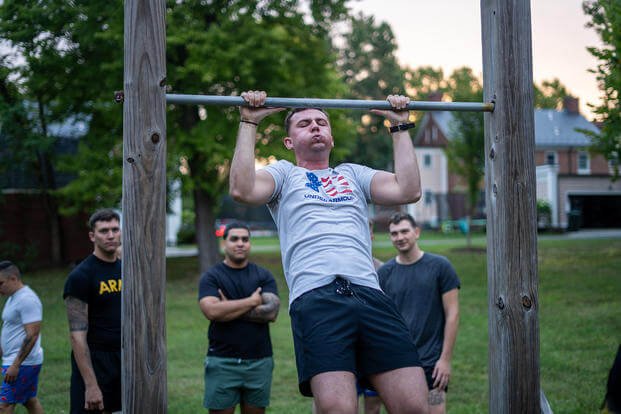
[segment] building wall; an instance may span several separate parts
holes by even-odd
[[[552,153],[556,154],[556,162],[559,174],[604,175],[610,175],[609,163],[602,155],[589,153],[587,149],[577,148],[541,148],[536,150],[535,155],[535,162],[537,166],[548,165],[548,154]],[[588,155],[588,170],[584,171],[578,169],[580,152]]]
[[[446,155],[443,149],[431,147],[417,148],[416,155],[421,177],[422,199],[407,210],[421,223],[426,223],[434,227],[438,226],[439,218],[439,208],[437,195],[446,193],[448,189],[448,168]]]
[[[52,240],[47,213],[45,209],[42,195],[35,191],[5,192],[0,197],[0,246],[5,246],[1,258],[18,261],[33,255],[33,262],[27,265],[34,267],[43,267],[52,265],[51,245]],[[62,244],[61,249],[63,256],[62,260],[65,264],[78,262],[88,255],[92,250],[92,244],[88,238],[87,215],[83,214],[78,216],[61,217]],[[8,254],[12,257],[4,257]]]
[[[596,177],[594,176],[559,176],[558,183],[558,189],[559,221],[560,227],[567,227],[568,221],[568,214],[571,208],[569,196],[572,195],[621,195],[621,179],[615,182],[611,182],[610,178],[605,176]]]

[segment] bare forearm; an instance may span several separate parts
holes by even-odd
[[[413,144],[408,131],[400,131],[392,134],[393,138],[393,145],[395,168],[395,174],[398,185],[405,199],[403,203],[409,203],[418,201],[421,196],[421,191],[420,174],[416,156]]]
[[[91,358],[90,349],[86,341],[86,332],[83,338],[72,332],[71,337],[71,345],[74,357],[79,370],[86,387],[97,385],[97,381],[92,364]]]
[[[27,332],[24,340],[21,346],[17,356],[14,362],[17,366],[21,366],[23,362],[28,356],[32,350],[38,338],[39,334],[29,333]]]
[[[457,334],[459,321],[459,316],[456,312],[456,314],[448,315],[445,322],[444,333],[444,337],[442,351],[440,358],[447,361],[451,361]]]
[[[251,194],[252,192],[256,177],[255,168],[255,156],[254,151],[255,147],[256,127],[252,124],[244,122],[240,122],[235,150],[231,165],[229,181],[229,191],[232,197],[237,201],[246,201],[245,196]]]
[[[201,309],[207,318],[212,321],[224,322],[233,320],[242,316],[254,308],[254,302],[249,298],[243,298],[245,299],[219,301],[219,302],[210,303],[206,306],[201,304]]]
[[[279,311],[280,303],[279,298],[275,294],[271,293],[262,293],[262,298],[263,304],[255,307],[244,315],[243,318],[252,322],[265,323],[272,322],[276,320]]]

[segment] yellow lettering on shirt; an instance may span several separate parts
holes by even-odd
[[[104,293],[111,293],[111,291],[106,282],[105,281],[101,281],[100,284],[100,289],[99,294],[101,295]]]
[[[100,281],[100,286],[99,295],[103,295],[105,293],[110,293],[121,292],[122,283],[121,279],[114,280],[116,279],[111,279],[107,281]]]

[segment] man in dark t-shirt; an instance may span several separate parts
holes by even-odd
[[[117,249],[120,245],[120,216],[112,209],[103,209],[95,212],[89,220],[89,237],[94,246],[94,251],[70,273],[65,283],[63,297],[65,301],[69,325],[72,351],[71,360],[72,368],[70,394],[70,414],[109,412],[120,411],[122,398],[121,387],[121,262],[117,256]]]
[[[458,299],[459,279],[453,267],[445,257],[424,252],[419,248],[417,241],[420,235],[420,229],[410,214],[395,213],[389,223],[389,230],[392,243],[398,251],[397,257],[385,263],[378,271],[378,275],[381,288],[393,301],[409,327],[420,357],[428,384],[430,413],[437,414],[446,412],[446,391],[451,373],[451,360],[458,327],[459,314]]]
[[[209,344],[205,364],[205,385],[204,406],[212,412],[226,414],[233,413],[237,404],[241,404],[241,414],[262,413],[269,404],[273,364],[271,343],[268,323],[276,320],[280,304],[277,294],[276,282],[269,271],[248,261],[250,247],[250,230],[245,224],[234,222],[226,226],[223,237],[225,257],[224,261],[207,270],[201,277],[199,284],[199,307],[210,322],[208,333]]]

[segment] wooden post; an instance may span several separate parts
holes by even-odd
[[[165,53],[165,0],[125,0],[124,45],[123,189],[123,278],[122,321],[122,364],[123,414],[165,413],[167,405],[167,389],[165,317],[165,238],[166,194]]]
[[[484,100],[495,102],[494,113],[484,113],[485,125],[488,286],[489,300],[489,412],[497,414],[510,413],[540,413],[537,247],[536,220],[536,190],[534,152],[534,124],[530,0],[481,0]]]

